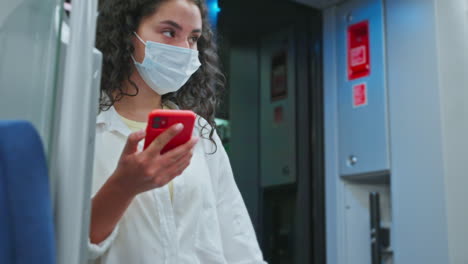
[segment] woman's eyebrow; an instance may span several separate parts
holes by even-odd
[[[166,21],[161,21],[160,24],[166,24],[172,26],[177,29],[181,31],[183,30],[183,27],[177,23],[171,20],[164,20]],[[198,33],[202,32],[201,29],[195,29],[191,31],[193,32],[191,33]]]
[[[164,20],[166,21],[161,21],[160,24],[165,24],[175,27],[177,29],[182,31],[183,30],[182,26],[175,22],[171,20]]]

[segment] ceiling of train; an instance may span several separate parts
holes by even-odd
[[[340,2],[342,2],[345,0],[292,0],[292,1],[300,3],[311,6],[312,7],[322,9],[336,4]]]
[[[221,11],[218,20],[218,27],[220,31],[236,37],[237,40],[242,37],[253,36],[271,32],[277,31],[297,22],[301,18],[308,17],[311,13],[320,14],[319,10],[295,2],[291,0],[218,0]]]

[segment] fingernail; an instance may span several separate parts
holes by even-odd
[[[177,124],[175,128],[176,128],[177,131],[181,131],[184,127],[183,124],[179,123],[180,124]]]
[[[145,134],[145,130],[141,130],[137,132],[137,136],[140,137],[144,136]]]

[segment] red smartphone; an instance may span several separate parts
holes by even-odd
[[[152,142],[156,138],[167,129],[176,124],[180,123],[184,125],[183,130],[178,134],[162,149],[161,154],[162,154],[188,142],[191,138],[194,127],[196,116],[194,112],[186,110],[161,110],[157,109],[159,110],[154,110],[149,114],[145,140],[144,149],[146,149]]]

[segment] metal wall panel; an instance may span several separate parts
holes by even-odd
[[[229,64],[230,68],[229,74],[230,78],[229,88],[231,88],[229,97],[230,101],[229,106],[231,125],[231,139],[230,158],[235,178],[257,232],[259,227],[259,187],[260,183],[259,168],[259,109],[258,105],[259,97],[258,49],[256,44],[237,44],[231,48]]]
[[[337,63],[339,130],[339,163],[341,175],[348,175],[365,174],[386,171],[390,169],[389,158],[387,108],[387,100],[385,76],[385,61],[383,11],[383,4],[381,0],[363,0],[359,1],[350,1],[337,7]],[[347,38],[348,26],[367,20],[369,24],[370,58],[370,76],[348,81]],[[362,83],[367,83],[367,95],[368,101],[366,105],[358,107],[353,106],[353,86]]]
[[[295,182],[296,176],[296,140],[295,85],[295,62],[294,35],[293,28],[267,37],[262,40],[260,60],[260,76],[261,88],[260,135],[261,148],[260,153],[261,183],[264,187],[291,183]],[[277,99],[272,98],[272,82],[274,66],[276,58],[283,52],[285,53],[286,78],[287,94],[282,98],[279,96],[273,96]],[[276,115],[281,115],[280,120],[274,120],[280,118]],[[274,112],[281,111],[281,113]]]
[[[323,15],[324,19],[324,24],[323,28],[324,38],[323,64],[324,70],[324,132],[325,178],[326,237],[327,264],[348,264],[345,252],[345,226],[343,221],[344,217],[344,184],[342,180],[339,176],[338,155],[338,134],[337,75],[336,28],[336,7],[332,7],[324,11]]]
[[[344,207],[345,239],[345,254],[347,263],[352,264],[371,264],[371,243],[369,193],[376,192],[380,193],[381,219],[381,227],[390,228],[392,220],[391,215],[390,186],[386,184],[358,184],[349,182],[345,182],[344,191],[345,206]],[[392,256],[385,253],[382,257],[382,264],[392,264]]]

